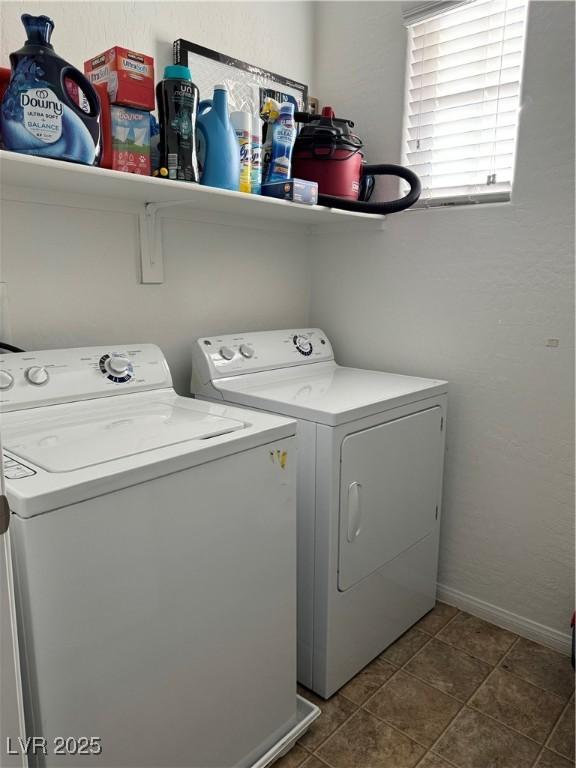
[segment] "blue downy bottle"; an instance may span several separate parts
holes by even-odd
[[[5,148],[16,152],[47,157],[92,165],[98,162],[101,149],[100,114],[100,104],[96,91],[83,74],[57,55],[49,41],[55,24],[46,16],[33,16],[26,14],[21,16],[27,35],[27,40],[23,47],[10,55],[12,70],[11,78],[0,107],[0,128]],[[80,107],[71,97],[67,87],[69,81],[85,96],[82,101],[86,109]]]
[[[281,105],[279,116],[276,122],[271,124],[272,132],[272,145],[270,161],[268,165],[266,182],[272,182],[284,181],[291,177],[291,159],[296,136],[296,129],[294,117],[294,103],[286,102]]]
[[[196,123],[199,135],[199,162],[202,169],[201,184],[235,191],[239,190],[240,172],[240,163],[237,138],[229,117],[228,104],[228,93],[225,85],[215,85],[213,98],[201,101],[198,108],[198,114]]]

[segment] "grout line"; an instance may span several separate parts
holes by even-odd
[[[356,706],[361,709],[370,701],[395,677],[399,671],[403,670],[406,665],[431,642],[434,636],[420,630],[417,630],[427,638],[423,645],[408,658],[404,663],[400,665],[385,658],[381,658],[382,654],[376,657],[368,666],[377,661],[382,661],[394,668],[393,674],[380,686],[361,704]],[[353,704],[356,704],[343,693],[341,695]],[[404,634],[417,627],[415,625],[408,630]],[[452,621],[455,617],[449,620]],[[382,652],[383,654],[386,649]]]
[[[457,765],[450,760],[443,756],[436,755],[436,753],[432,753],[430,749],[429,749],[417,764],[413,768],[419,768],[423,763],[427,756],[439,757],[445,763],[452,768],[460,768],[462,767]]]
[[[318,755],[310,753],[307,757],[305,761],[300,765],[304,767],[306,763],[309,759],[313,758],[319,762],[320,762],[322,766],[326,766],[328,768],[332,768],[332,766],[323,759],[318,756]]]
[[[467,700],[461,703],[461,707],[450,720],[446,726],[440,733],[437,738],[429,748],[429,752],[433,754],[439,754],[433,752],[434,749],[438,744],[444,735],[454,722],[466,708],[478,691],[494,671],[502,662],[507,655],[518,641],[520,637],[517,637],[508,650],[490,672],[475,691],[471,695]],[[503,726],[503,724],[498,721],[494,721]],[[445,759],[442,755],[438,755],[444,759]]]
[[[546,748],[563,758],[567,757],[546,746],[557,727],[560,720],[572,702],[573,694],[568,700],[542,743],[506,724],[472,705],[472,700],[485,685],[497,670],[501,668],[506,659],[522,638],[514,632],[515,639],[496,664],[492,665],[484,660],[443,640],[439,634],[453,622],[462,612],[457,609],[457,613],[432,635],[414,625],[411,629],[415,629],[428,638],[423,645],[400,666],[385,658],[376,657],[371,664],[380,660],[394,668],[393,674],[374,691],[362,704],[358,704],[343,694],[337,693],[355,708],[342,723],[315,747],[305,749],[330,768],[329,764],[318,755],[318,751],[334,736],[349,723],[351,719],[361,711],[375,718],[389,727],[394,731],[426,750],[414,768],[421,764],[428,754],[436,754],[433,750],[453,723],[466,708],[485,717],[518,736],[526,739],[540,748],[530,768],[535,765]],[[459,708],[431,745],[423,744],[384,719],[365,708],[400,672],[438,691],[458,704]],[[407,665],[425,650],[433,639],[473,659],[491,667],[489,671],[480,684],[468,698],[463,701],[420,678],[406,669]],[[506,674],[510,674],[540,690],[545,691],[561,699],[562,697],[504,669]],[[454,768],[459,768],[440,754],[439,756],[448,764]]]
[[[572,703],[575,694],[572,694],[565,706],[561,711],[557,719],[547,737],[544,743],[543,749],[545,748],[562,757],[569,761],[570,761],[570,758],[547,745],[556,730],[558,726],[560,721],[564,715],[569,709]]]
[[[504,669],[505,672],[520,680],[527,683],[540,690],[553,695],[560,699],[564,698],[560,694],[543,687],[507,669]],[[527,639],[518,635],[517,639],[508,650],[500,661],[497,666],[500,667],[503,663],[508,655],[511,653],[514,648],[522,639]],[[553,650],[539,643],[534,643],[548,650]],[[568,698],[569,703],[574,695],[574,689]],[[534,640],[529,642],[535,642]]]
[[[313,752],[314,756],[319,757],[317,753],[327,742],[330,739],[334,736],[359,712],[358,706],[343,722],[322,741],[318,745],[314,747]]]
[[[400,666],[396,665],[391,665],[396,667],[395,672],[375,691],[364,701],[360,708],[365,708],[368,703],[393,679],[402,671],[414,678],[419,679],[405,670],[406,665],[428,645],[429,645],[434,636],[427,635],[428,638],[426,642]]]
[[[418,629],[418,622],[412,627],[423,633],[428,635],[430,638],[435,637],[457,618],[457,617],[463,612],[456,608],[456,614],[449,619],[446,623],[439,628],[436,632],[432,633],[422,629]],[[453,605],[449,607],[454,607]]]
[[[324,746],[328,740],[340,730],[343,726],[347,724],[352,717],[359,711],[360,707],[349,699],[343,697],[346,701],[354,706],[354,710],[347,716],[345,720],[332,731],[318,744],[310,748],[306,748],[310,753],[315,755],[317,750]],[[337,692],[327,701],[331,701],[333,697],[334,698],[342,695]]]
[[[501,666],[508,655],[520,640],[520,636],[516,635],[512,643],[499,660],[491,669],[471,695],[467,699],[462,700],[440,689],[404,668],[417,656],[435,639],[447,646],[461,652],[470,657],[490,666],[489,663],[444,641],[438,634],[454,620],[457,614],[440,629],[436,635],[431,635],[429,640],[399,668],[396,673],[392,676],[360,706],[364,710],[376,695],[401,671],[405,674],[434,689],[447,696],[459,704],[459,709],[431,746],[423,744],[413,737],[407,737],[431,751],[437,743],[464,708],[468,708],[482,715],[519,736],[524,738],[544,749],[547,741],[550,737],[560,718],[571,700],[563,707],[557,720],[552,728],[545,737],[543,742],[539,742],[473,705],[472,700]],[[374,715],[377,718],[396,730],[393,725],[384,718]],[[540,690],[546,690],[535,686]],[[375,714],[369,710],[367,710],[371,714]]]

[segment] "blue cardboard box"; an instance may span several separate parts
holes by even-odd
[[[317,204],[318,196],[318,185],[316,182],[294,178],[278,182],[273,182],[262,184],[261,195],[268,196],[304,204],[313,205]]]

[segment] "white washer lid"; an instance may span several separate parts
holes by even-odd
[[[164,397],[149,397],[143,402],[129,396],[83,403],[80,412],[76,406],[60,405],[35,411],[29,419],[22,419],[10,425],[3,426],[3,445],[5,449],[49,472],[68,472],[192,440],[200,440],[233,432],[245,428],[245,422],[210,414],[200,409],[178,405],[178,400],[171,402]]]
[[[332,362],[327,362],[237,376],[214,381],[214,385],[228,402],[262,409],[289,416],[334,426],[447,392],[448,382],[382,372],[342,367]]]

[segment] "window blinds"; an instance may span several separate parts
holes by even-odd
[[[519,108],[527,0],[475,0],[428,18],[408,23],[409,49],[404,140],[404,163],[418,174],[423,185],[422,204],[429,205],[509,199],[512,187]]]

